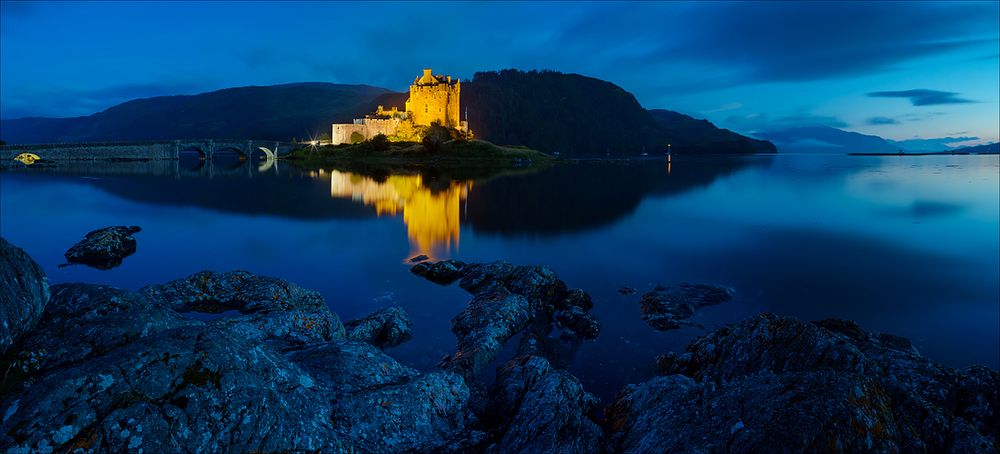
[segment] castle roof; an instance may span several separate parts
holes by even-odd
[[[414,80],[414,85],[426,85],[447,84],[451,84],[452,80],[450,76],[434,75],[432,73],[432,69],[428,68],[424,68],[422,76]]]

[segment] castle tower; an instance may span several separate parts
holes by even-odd
[[[433,75],[431,69],[425,68],[422,75],[415,79],[409,90],[409,97],[404,107],[416,125],[428,126],[435,121],[446,127],[464,129],[465,125],[460,118],[460,79],[451,79],[451,76]]]

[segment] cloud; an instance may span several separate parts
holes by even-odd
[[[975,101],[956,97],[960,93],[925,89],[910,89],[912,90],[894,91],[881,91],[868,93],[868,97],[899,98],[908,98],[913,106],[922,106],[952,104],[957,104],[974,103]]]
[[[875,116],[877,117],[872,117],[866,120],[866,124],[871,125],[896,125],[901,123],[897,120],[893,118],[879,116]]]
[[[835,128],[843,128],[849,125],[837,117],[822,115],[817,115],[806,112],[800,112],[795,114],[773,118],[763,113],[754,113],[746,115],[731,115],[724,120],[727,126],[735,130],[753,133],[768,130],[775,130],[809,126],[827,126]]]
[[[725,5],[712,2],[675,8],[669,5],[663,13],[652,12],[647,6],[595,11],[565,32],[574,39],[583,39],[590,47],[599,48],[613,35],[609,29],[624,21],[620,16],[629,16],[632,31],[641,36],[646,52],[622,51],[620,67],[629,67],[646,62],[673,62],[679,65],[699,65],[731,73],[730,86],[755,83],[824,80],[878,74],[901,68],[906,62],[959,50],[993,47],[999,34],[995,19],[998,9],[996,4],[961,4],[957,5],[850,2],[768,2]],[[690,72],[677,71],[671,78],[696,81],[710,71]]]

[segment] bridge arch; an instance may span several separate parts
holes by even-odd
[[[183,145],[178,148],[177,158],[179,162],[179,166],[185,169],[194,171],[199,170],[204,167],[209,158],[208,153],[200,147],[196,145]]]

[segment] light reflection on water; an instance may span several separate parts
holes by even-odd
[[[855,319],[862,327],[910,337],[925,356],[959,367],[981,363],[997,369],[1000,345],[1000,159],[996,156],[878,157],[771,156],[688,159],[620,165],[568,165],[515,175],[496,175],[425,168],[396,171],[382,169],[298,171],[284,164],[262,173],[253,168],[216,166],[193,173],[157,163],[94,167],[90,162],[58,172],[0,173],[0,234],[35,257],[53,282],[91,282],[133,288],[177,278],[199,271],[242,269],[287,279],[322,293],[333,311],[348,320],[389,304],[402,305],[414,319],[414,339],[389,352],[404,362],[427,371],[455,347],[449,320],[465,306],[469,296],[456,287],[440,287],[412,276],[402,260],[421,253],[440,258],[550,265],[571,287],[583,287],[595,297],[594,312],[604,323],[599,339],[582,344],[569,368],[591,390],[608,399],[622,384],[647,379],[653,358],[669,350],[678,351],[703,329],[689,328],[669,333],[654,332],[638,318],[638,295],[620,296],[616,289],[624,284],[645,291],[654,285],[688,281],[729,285],[738,291],[737,301],[704,309],[692,320],[710,329],[765,310],[810,320],[832,317]],[[113,271],[100,271],[78,266],[61,268],[62,253],[88,230],[111,224],[140,225],[138,252]]]
[[[421,175],[391,175],[384,181],[380,182],[371,177],[333,170],[329,172],[321,170],[309,175],[319,178],[330,178],[330,195],[335,198],[346,198],[374,207],[378,216],[393,216],[402,215],[411,245],[410,256],[425,255],[431,258],[446,257],[450,255],[453,247],[457,248],[460,236],[460,217],[463,204],[472,186],[472,181],[451,181],[444,188],[433,190],[425,185]]]

